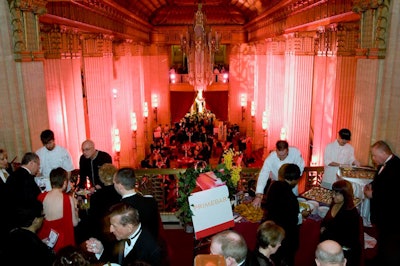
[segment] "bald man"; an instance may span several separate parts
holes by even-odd
[[[345,266],[347,262],[346,258],[344,257],[344,253],[341,245],[336,242],[337,241],[330,240],[326,240],[318,244],[316,251],[315,252],[315,261],[317,266]]]
[[[92,187],[98,189],[102,188],[104,185],[101,181],[98,173],[101,166],[106,163],[112,163],[112,157],[107,153],[103,151],[97,150],[93,141],[91,140],[85,140],[82,144],[82,154],[79,161],[80,175],[79,187],[85,188],[87,176],[90,181]]]
[[[225,230],[215,235],[211,238],[210,249],[210,253],[216,255],[220,255],[224,256],[225,260],[227,266],[250,265],[249,259],[247,258],[248,250],[246,242],[242,235],[232,230]]]

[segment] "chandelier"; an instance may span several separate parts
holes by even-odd
[[[185,35],[181,35],[181,48],[188,60],[188,81],[190,85],[194,86],[194,90],[198,92],[198,100],[202,100],[202,93],[214,80],[213,76],[214,58],[215,53],[219,50],[219,45],[220,37],[217,32],[212,32],[210,26],[206,25],[206,17],[202,10],[202,4],[198,3],[198,9],[194,16],[194,23],[193,27],[189,26],[188,30]]]

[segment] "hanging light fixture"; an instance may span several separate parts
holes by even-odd
[[[188,59],[188,81],[190,85],[194,86],[195,91],[197,91],[197,102],[204,102],[204,98],[202,97],[202,93],[206,88],[209,85],[213,82],[214,78],[213,68],[214,66],[214,55],[219,50],[220,40],[220,36],[215,30],[214,33],[206,23],[206,17],[202,10],[202,4],[198,3],[198,9],[194,16],[194,23],[193,27],[190,27],[186,33],[181,35],[181,49]]]

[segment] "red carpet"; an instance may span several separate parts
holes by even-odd
[[[193,234],[187,233],[182,229],[166,229],[165,232],[167,243],[169,247],[170,257],[170,266],[193,266],[194,258],[193,254],[194,248],[194,239]]]

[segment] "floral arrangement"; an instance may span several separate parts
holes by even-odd
[[[230,172],[230,176],[229,180],[232,182],[232,186],[236,189],[239,181],[240,181],[240,174],[242,169],[241,167],[241,163],[243,156],[241,152],[236,152],[232,149],[227,149],[223,154],[223,164],[224,168],[228,170]]]
[[[223,158],[223,162],[216,167],[216,169],[211,169],[211,167],[205,164],[202,165],[198,164],[195,167],[186,169],[185,173],[180,173],[178,177],[178,193],[177,202],[178,210],[175,214],[183,224],[191,222],[192,212],[189,204],[188,199],[191,194],[201,190],[196,186],[196,181],[200,174],[212,171],[218,179],[225,183],[228,188],[230,198],[233,198],[237,191],[238,183],[240,179],[240,174],[242,169],[240,165],[241,163],[242,155],[240,152],[236,152],[232,149],[224,151]]]

